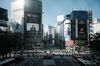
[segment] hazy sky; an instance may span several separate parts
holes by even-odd
[[[42,0],[43,6],[43,18],[42,16],[43,19],[42,20],[44,25],[53,25],[54,26],[56,22],[56,19],[57,15],[64,15],[68,14],[73,10],[89,10],[89,9],[93,10],[93,17],[96,18],[100,18],[100,13],[99,15],[100,9],[100,0]],[[9,16],[10,14],[10,0],[0,0],[0,7],[3,7],[8,9],[9,11]]]

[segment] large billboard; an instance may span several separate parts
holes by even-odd
[[[27,31],[39,31],[39,24],[33,23],[27,23]]]
[[[64,37],[66,40],[70,40],[71,38],[71,27],[70,20],[66,20],[64,23]]]
[[[64,25],[64,34],[65,42],[65,46],[73,46],[73,40],[71,40],[71,21],[69,20],[65,20]]]

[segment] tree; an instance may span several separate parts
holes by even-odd
[[[100,43],[99,45],[100,41],[100,33],[96,33],[96,35],[95,33],[92,41],[90,41],[90,46],[91,50],[98,52],[100,52]]]
[[[99,56],[98,60],[99,58],[100,60],[100,33],[96,33],[96,35],[95,33],[92,39],[92,41],[90,41],[90,47],[92,54],[92,55],[96,55],[97,58]]]
[[[15,52],[16,55],[16,52],[22,49],[23,43],[23,34],[19,32],[17,32],[13,34],[13,38],[14,36],[13,40],[12,44],[13,42],[13,49]]]
[[[11,43],[11,39],[12,41],[11,37],[11,33],[9,32],[5,32],[1,34],[0,37],[0,53],[3,57],[4,59],[4,55],[8,56],[6,55],[11,52],[11,46],[12,48]]]
[[[77,39],[76,43],[78,47],[77,48],[78,54],[81,50],[81,47],[84,46],[85,42],[86,41],[78,40]]]
[[[15,55],[16,53],[16,51],[21,50],[23,43],[23,34],[22,33],[18,33],[6,32],[2,32],[4,33],[0,33],[0,55],[4,56],[2,57],[5,58],[5,54],[7,57],[7,54],[12,52],[12,48],[14,52],[15,50]]]

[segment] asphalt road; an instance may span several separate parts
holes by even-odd
[[[56,66],[81,66],[76,62],[78,61],[74,62],[76,60],[71,56],[56,56],[55,58],[55,56],[52,58],[55,62]],[[26,62],[21,63],[22,66],[44,66],[42,64],[42,60],[44,59],[39,59],[31,58],[30,56],[30,58],[25,61]]]
[[[54,58],[56,65],[57,66],[80,66],[78,64],[73,61],[75,61],[72,56],[66,56],[65,58],[61,57],[62,58]]]

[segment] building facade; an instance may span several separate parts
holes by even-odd
[[[63,20],[64,21],[62,21],[58,24],[56,25],[56,29],[55,40],[56,38],[55,42],[57,43],[55,43],[58,48],[63,49],[64,49],[68,46],[72,46],[73,45],[73,41],[71,39],[71,21],[66,15]]]
[[[56,41],[55,39],[56,45],[60,48],[64,48],[68,46],[73,46],[74,45],[74,41],[80,40],[83,41],[88,41],[89,36],[88,38],[89,33],[88,35],[90,29],[89,25],[90,25],[90,20],[91,22],[89,15],[88,16],[88,11],[78,10],[76,11],[72,11],[69,15],[68,13],[65,17],[64,15],[62,19],[61,15],[57,21],[56,28],[56,36],[55,34]],[[88,22],[89,20],[89,23]]]
[[[100,33],[100,19],[96,19],[94,20],[93,21],[93,25],[92,23],[93,29],[92,27],[93,31],[93,34],[98,33]]]
[[[0,32],[6,31],[7,29],[8,23],[7,25],[8,21],[7,23],[8,19],[8,10],[3,8],[0,8]]]
[[[71,39],[74,40],[87,40],[88,32],[87,24],[88,16],[88,12],[86,11],[72,11],[71,14]]]
[[[19,30],[23,33],[24,33],[24,29],[23,31],[24,27],[24,23],[23,25],[24,21],[23,22],[24,17],[24,0],[12,0],[11,3],[11,20],[13,20],[14,24],[16,22],[21,25],[21,28]],[[15,31],[15,30],[14,29],[14,31]]]
[[[49,25],[46,25],[46,28],[44,30],[44,40],[49,44],[53,44],[54,40],[53,42],[54,38],[54,33],[55,35],[54,31],[54,27]]]
[[[41,44],[42,38],[42,2],[39,0],[12,0],[11,5],[11,15],[12,13],[11,18],[19,24],[21,25],[20,28],[21,31],[24,35],[25,42],[24,43],[26,49],[29,49],[32,48],[30,49],[35,48],[42,48],[43,46],[42,42]],[[37,39],[37,43],[36,41]]]

